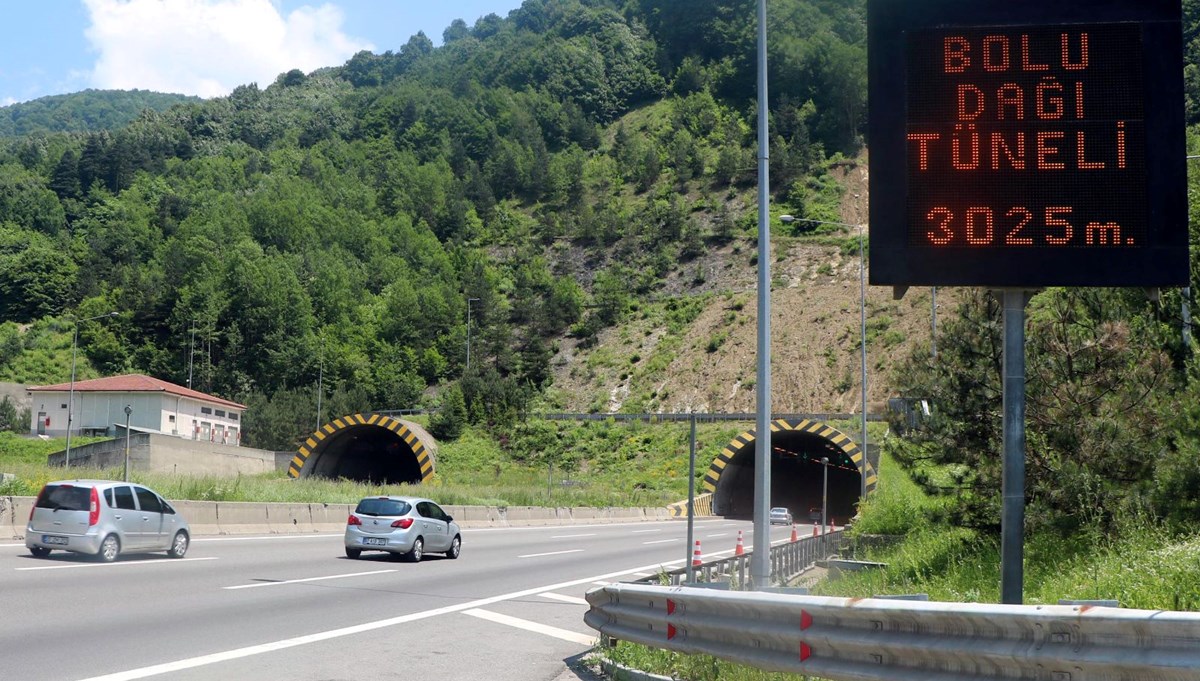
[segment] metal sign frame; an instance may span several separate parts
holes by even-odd
[[[1183,103],[1181,5],[1179,0],[1043,0],[868,0],[868,18],[871,178],[870,222],[871,226],[870,279],[871,285],[914,286],[968,285],[993,287],[1096,286],[1156,287],[1186,285],[1188,276],[1185,149]],[[997,27],[1002,31],[1110,24],[1136,24],[1142,33],[1140,45],[1144,147],[1144,167],[1123,172],[1141,180],[1145,196],[1144,236],[1134,247],[1104,248],[1075,244],[1063,247],[1005,245],[999,240],[980,246],[933,247],[910,243],[909,194],[920,187],[909,187],[909,165],[913,150],[908,138],[910,85],[909,72],[910,37],[924,31]],[[1068,199],[1085,208],[1105,200],[1105,192],[1084,185]],[[1077,124],[1092,124],[1086,117]]]

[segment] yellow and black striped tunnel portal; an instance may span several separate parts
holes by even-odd
[[[856,513],[856,505],[860,498],[862,475],[866,476],[866,490],[869,495],[876,485],[876,471],[865,458],[859,444],[841,432],[819,421],[778,419],[771,423],[771,507],[781,506],[789,508],[796,523],[808,524],[812,510],[819,514],[826,489],[821,458],[828,457],[827,516],[836,524],[843,524]],[[713,462],[703,481],[703,491],[712,492],[713,513],[727,517],[750,518],[754,515],[756,431],[746,431],[734,439]]]
[[[379,414],[356,414],[336,419],[320,428],[307,439],[291,462],[288,472],[292,478],[312,476],[384,483],[419,483],[429,479],[434,473],[434,451],[436,446],[431,437],[418,425]]]

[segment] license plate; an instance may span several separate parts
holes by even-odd
[[[386,538],[379,538],[367,537],[362,540],[364,545],[384,546],[388,543]]]
[[[50,535],[42,535],[42,542],[46,544],[63,545],[68,545],[68,538],[66,537]]]

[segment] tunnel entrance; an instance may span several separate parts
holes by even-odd
[[[346,478],[354,481],[393,484],[423,482],[434,474],[434,462],[431,453],[435,446],[433,440],[420,426],[379,414],[365,416],[358,414],[340,418],[324,425],[307,439],[291,462],[288,472],[292,478],[313,476],[329,478]]]
[[[838,430],[816,421],[778,419],[771,424],[771,506],[787,506],[798,524],[809,524],[810,508],[820,512],[824,486],[823,456],[828,458],[827,516],[833,524],[845,524],[857,511],[856,506],[860,498],[862,474],[859,467],[865,464],[868,494],[875,488],[876,476],[873,467],[864,460],[860,446]],[[755,481],[755,431],[748,431],[734,439],[714,461],[703,483],[705,490],[713,493],[713,513],[731,518],[748,519],[753,518]]]

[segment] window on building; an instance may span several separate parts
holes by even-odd
[[[168,419],[170,424],[171,423],[175,423],[176,421],[176,416],[174,415],[169,415]]]
[[[225,411],[223,410],[216,410],[215,415],[215,416],[220,417],[225,417],[226,415]]]
[[[209,407],[202,407],[201,409],[201,413],[204,414],[212,414],[212,409]]]
[[[64,403],[60,405],[61,410],[62,409],[66,409],[68,408],[68,404]]]
[[[237,413],[231,412],[228,415],[229,419],[233,421],[237,421],[239,420],[239,416]]]

